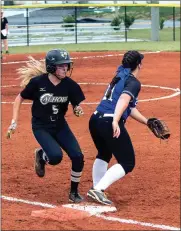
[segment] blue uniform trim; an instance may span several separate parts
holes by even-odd
[[[140,90],[140,86],[141,86],[140,82],[131,74],[131,72],[130,68],[123,68],[123,66],[119,66],[117,70],[117,74],[113,80],[109,85],[105,93],[105,94],[100,103],[96,109],[99,112],[105,114],[114,114],[116,105],[122,93],[125,93],[131,96],[131,99],[129,104],[122,116],[122,119],[126,120],[130,114],[131,112],[131,108],[132,108],[136,107],[137,101],[137,97]],[[111,93],[109,98],[106,98],[106,95],[109,90],[109,93],[111,89]],[[113,84],[116,77],[120,80],[116,81],[115,85]]]

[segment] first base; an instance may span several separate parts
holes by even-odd
[[[52,209],[47,209],[32,211],[31,216],[47,219],[55,220],[60,222],[72,220],[82,219],[88,217],[92,216],[91,215],[89,212],[77,210],[70,208],[59,206],[61,207],[50,208]]]

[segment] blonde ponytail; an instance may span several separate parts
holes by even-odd
[[[24,87],[29,83],[30,79],[39,75],[46,73],[45,61],[39,61],[35,60],[32,56],[28,56],[29,61],[25,64],[27,65],[17,69],[17,72],[19,76],[18,79],[21,79],[20,87]]]

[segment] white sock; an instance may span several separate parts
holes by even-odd
[[[120,164],[116,164],[114,165],[110,168],[107,171],[99,182],[95,187],[96,190],[104,190],[106,189],[112,184],[116,181],[123,177],[125,174],[125,172],[123,168]]]
[[[94,188],[100,180],[104,175],[106,172],[108,167],[108,163],[106,161],[96,158],[96,160],[94,162],[92,170],[93,186]]]

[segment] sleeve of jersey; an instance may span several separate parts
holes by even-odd
[[[74,82],[71,87],[72,87],[70,90],[70,101],[73,106],[75,106],[79,104],[84,100],[85,100],[85,98],[84,94],[82,90],[78,84]]]
[[[9,23],[8,22],[7,18],[5,18],[5,24]]]
[[[141,89],[141,83],[137,80],[129,78],[125,85],[125,86],[122,93],[125,93],[131,96],[131,99],[134,100],[138,95]]]
[[[31,79],[29,82],[20,94],[23,99],[34,100],[34,96],[36,88],[36,84],[34,80],[35,79]]]

